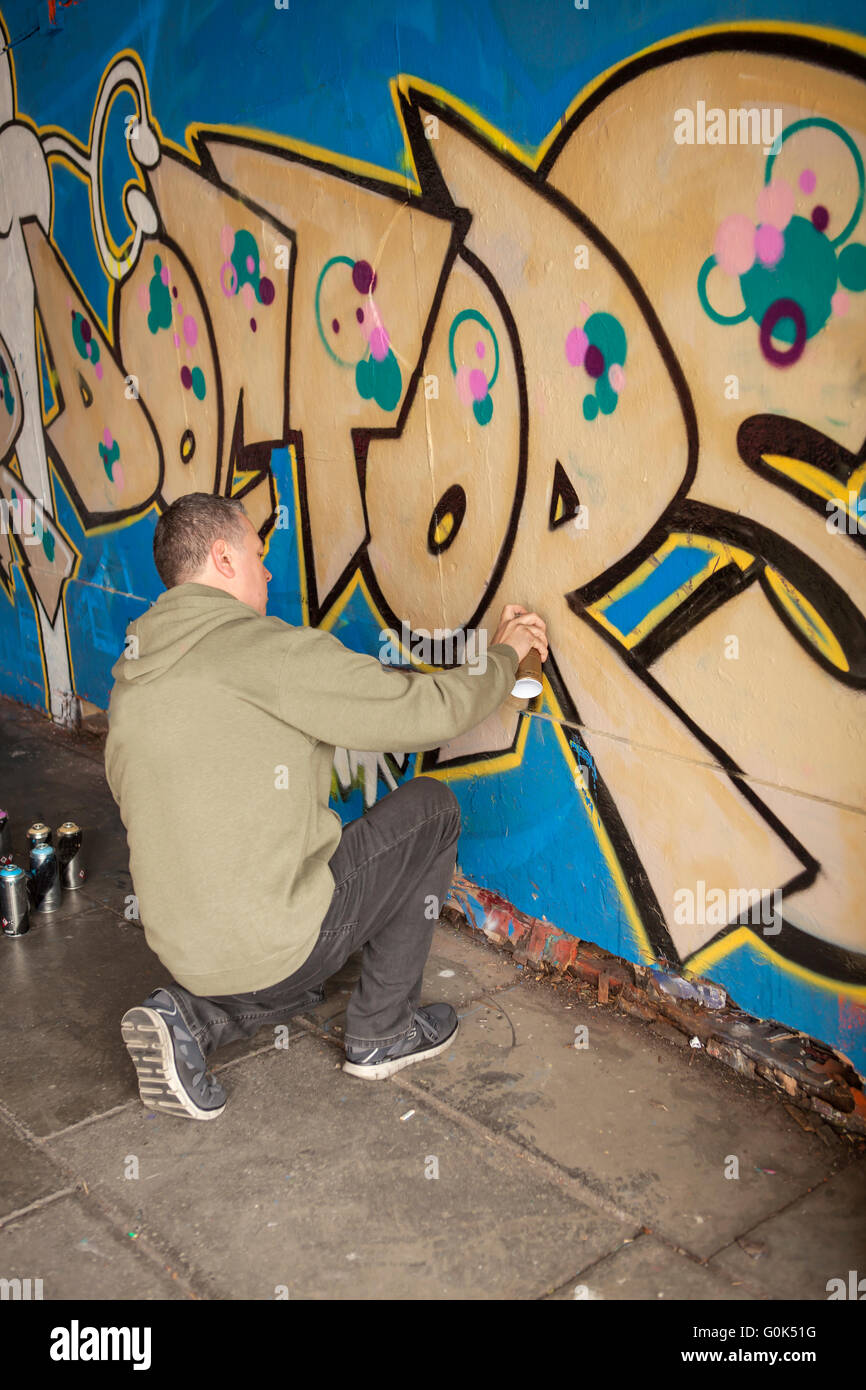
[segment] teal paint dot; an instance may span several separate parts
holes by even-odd
[[[363,399],[372,399],[374,389],[371,370],[372,359],[359,361],[356,366],[355,373],[356,388]]]
[[[43,550],[49,562],[53,562],[55,550],[55,540],[53,535],[47,528],[43,528],[42,544]]]
[[[860,292],[866,289],[866,246],[856,243],[852,243],[840,252],[838,258],[838,267],[839,279],[844,288],[853,292]]]
[[[98,445],[99,454],[102,460],[105,471],[109,479],[113,481],[112,475],[113,463],[119,459],[119,443],[115,440],[109,450],[103,443]]]
[[[478,423],[483,426],[487,425],[492,418],[493,408],[492,396],[488,393],[481,401],[473,401],[473,413]]]
[[[172,302],[170,293],[167,285],[163,284],[160,273],[161,269],[161,260],[159,256],[154,256],[153,262],[155,274],[151,279],[149,287],[150,307],[147,320],[149,329],[154,336],[160,328],[170,328],[172,321]]]
[[[623,327],[613,315],[606,313],[594,313],[585,321],[584,330],[590,343],[599,348],[603,355],[606,369],[615,363],[625,365],[627,352],[627,339]]]
[[[610,383],[606,372],[597,382],[596,395],[601,412],[606,415],[612,414],[616,407],[618,398]]]
[[[402,377],[399,366],[393,353],[390,349],[383,363],[372,359],[374,387],[374,396],[381,409],[388,411],[393,410],[398,403],[402,392]]]
[[[255,239],[247,229],[240,229],[235,234],[234,247],[230,258],[236,273],[236,283],[235,292],[238,293],[242,285],[248,282],[252,285],[256,293],[256,297],[259,298],[259,252]],[[253,261],[253,270],[248,269],[247,261],[250,256]]]
[[[389,411],[394,409],[399,401],[402,391],[402,377],[399,366],[393,353],[390,349],[387,356],[381,363],[371,357],[360,361],[356,366],[355,372],[356,388],[363,399],[374,399],[383,410]]]
[[[832,296],[837,287],[837,263],[835,253],[829,241],[804,218],[795,215],[784,231],[785,249],[783,257],[771,270],[757,263],[740,278],[741,290],[748,313],[758,325],[762,322],[768,309],[779,299],[792,299],[799,304],[805,317],[807,338],[813,337],[830,317]],[[795,339],[796,327],[791,319],[783,319],[773,328],[773,338],[790,345]]]
[[[200,367],[195,367],[191,373],[191,382],[194,395],[200,400],[204,399],[206,392],[206,384],[204,375]]]
[[[594,395],[586,395],[583,401],[583,413],[584,417],[587,421],[591,421],[595,419],[598,413],[598,403]]]

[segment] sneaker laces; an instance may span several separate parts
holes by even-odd
[[[421,1029],[428,1041],[436,1041],[438,1034],[436,1028],[426,1017],[422,1012],[416,1011],[413,1016],[415,1021]]]

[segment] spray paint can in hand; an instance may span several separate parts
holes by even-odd
[[[5,810],[0,810],[0,866],[11,863],[13,855],[11,843],[11,837],[8,819],[8,814]]]
[[[7,865],[0,869],[0,927],[5,935],[14,937],[23,935],[30,930],[27,876],[22,868],[14,865]]]
[[[76,823],[67,820],[57,830],[57,853],[62,889],[78,889],[87,876],[87,872],[83,864],[81,851],[82,839],[82,831]]]
[[[41,820],[37,820],[27,831],[28,849],[31,850],[37,845],[46,844],[50,845],[52,840],[52,833],[50,827]]]
[[[60,878],[57,857],[53,846],[49,844],[38,844],[32,848],[30,853],[31,885],[34,902],[34,913],[57,911],[62,902]]]

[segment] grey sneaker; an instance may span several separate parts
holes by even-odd
[[[207,1072],[204,1055],[187,1028],[176,1001],[165,989],[157,989],[141,1005],[126,1011],[121,1023],[123,1038],[137,1071],[141,1101],[148,1108],[200,1120],[215,1119],[225,1109],[226,1095],[221,1085]]]
[[[435,1003],[416,1010],[413,1016],[413,1025],[405,1037],[392,1044],[378,1046],[360,1047],[349,1043],[345,1045],[346,1059],[342,1069],[349,1074],[367,1079],[383,1079],[414,1063],[434,1057],[451,1045],[457,1034],[459,1023],[454,1009],[446,1003]]]

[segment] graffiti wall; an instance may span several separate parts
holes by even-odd
[[[552,18],[541,38],[522,32],[518,6],[491,3],[484,11],[496,35],[487,69],[453,57],[448,5],[429,5],[405,30],[422,75],[412,75],[385,5],[363,32],[346,10],[346,49],[314,47],[315,20],[263,6],[237,37],[239,83],[226,77],[228,4],[173,7],[187,47],[173,45],[162,2],[146,7],[155,24],[106,47],[105,9],[83,0],[29,26],[6,12],[0,82],[0,691],[67,720],[79,700],[104,709],[126,626],[161,592],[150,549],[159,512],[188,490],[239,496],[267,545],[272,614],[333,630],[346,644],[375,655],[382,632],[495,630],[503,604],[519,601],[546,616],[551,644],[542,694],[524,710],[508,704],[473,732],[431,753],[335,751],[332,800],[347,820],[418,772],[447,778],[465,811],[459,866],[464,880],[613,953],[713,979],[743,1008],[831,1042],[866,1074],[866,217],[866,43],[851,31],[772,21],[618,33],[615,63],[589,5]],[[56,84],[74,55],[78,122],[63,122]],[[508,109],[508,78],[534,60],[533,102]],[[363,66],[365,101],[354,110],[346,65]],[[340,135],[327,102],[347,112]],[[257,72],[271,95],[255,101]]]

